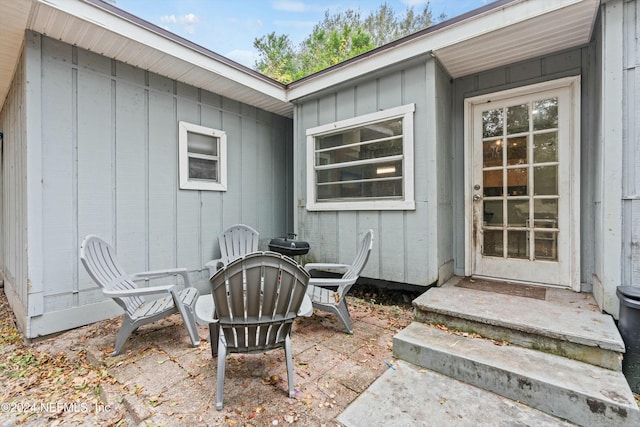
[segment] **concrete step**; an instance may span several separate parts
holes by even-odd
[[[415,320],[426,323],[443,324],[450,328],[473,333],[497,340],[566,357],[621,372],[622,367],[621,363],[625,348],[624,343],[612,317],[600,312],[590,294],[577,293],[562,289],[546,288],[546,295],[544,300],[502,294],[471,289],[456,286],[459,281],[468,279],[458,277],[453,279],[444,286],[431,289],[413,301],[416,312]]]
[[[622,373],[539,351],[512,345],[497,345],[491,340],[453,334],[423,323],[415,322],[394,337],[393,347],[394,357],[498,394],[554,416],[584,426],[640,426],[640,413],[638,406]]]
[[[398,360],[394,365],[394,369],[388,369],[337,418],[340,424],[346,427],[379,426],[391,427],[444,426],[467,427],[522,426],[549,427],[570,427],[576,425],[498,395],[413,364]]]

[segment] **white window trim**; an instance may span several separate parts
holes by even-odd
[[[227,139],[226,132],[190,123],[179,121],[179,167],[180,189],[215,191],[227,191]],[[189,132],[215,137],[219,140],[218,155],[219,181],[195,180],[189,179],[189,170],[188,133]]]
[[[311,211],[375,210],[415,210],[414,187],[414,121],[413,114],[415,110],[415,103],[405,105],[307,129],[306,133],[307,195],[306,210]],[[315,151],[315,138],[338,131],[343,131],[394,118],[403,118],[403,154],[404,158],[403,171],[404,199],[385,200],[381,199],[360,200],[354,201],[336,201],[320,202],[316,200],[317,192],[314,155]]]

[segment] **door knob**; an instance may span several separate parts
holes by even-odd
[[[481,200],[481,196],[479,194],[475,194],[473,197],[473,201],[477,201],[476,202],[480,200]]]

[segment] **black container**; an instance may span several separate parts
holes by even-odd
[[[623,359],[622,366],[623,372],[633,392],[640,394],[640,287],[624,286],[619,286],[616,292],[620,300],[618,328],[624,341],[626,351]]]
[[[310,249],[309,243],[304,241],[298,240],[295,239],[296,234],[289,234],[288,237],[273,238],[269,243],[269,250],[280,253],[289,256],[293,256],[304,255],[308,253]]]

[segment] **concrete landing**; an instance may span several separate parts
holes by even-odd
[[[444,323],[450,328],[473,332],[489,338],[506,341],[521,346],[548,352],[621,372],[621,359],[626,347],[611,316],[601,313],[591,295],[562,289],[546,288],[546,296],[544,300],[535,299],[464,288],[456,286],[459,281],[468,279],[455,277],[442,287],[433,288],[413,301],[416,311],[416,320],[425,323]]]
[[[400,360],[395,363],[395,369],[389,369],[352,403],[337,419],[346,427],[376,426],[396,427],[429,426],[458,426],[462,427],[491,426],[534,426],[539,427],[572,426],[572,424],[495,394],[406,362]]]

